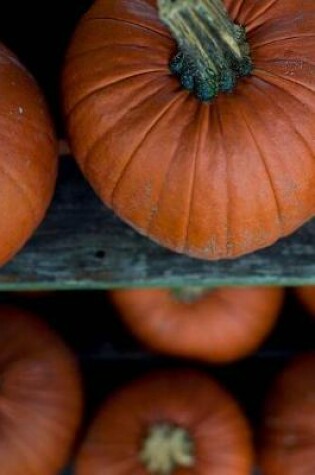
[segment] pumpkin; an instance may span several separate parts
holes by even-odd
[[[1,398],[0,411],[0,442],[1,474],[6,475],[59,475],[68,459],[77,428],[80,421],[82,404],[80,379],[78,373],[77,365],[73,356],[56,335],[40,320],[24,311],[13,307],[0,306],[0,357],[1,379],[0,394]]]
[[[224,0],[177,0],[96,0],[77,28],[66,57],[63,78],[63,102],[71,146],[82,171],[104,203],[138,231],[172,250],[202,259],[233,258],[272,244],[280,238],[289,234],[315,215],[315,163],[314,156],[315,116],[315,52],[314,47],[315,9],[313,0]]]
[[[5,47],[0,44],[0,265],[4,264],[17,253],[41,222],[52,197],[55,185],[57,166],[57,145],[51,120],[43,96],[31,75],[21,64],[14,54]]]
[[[285,369],[276,382],[267,400],[261,438],[260,457],[260,463],[263,475],[310,475],[314,473],[315,461],[315,352],[298,357]]]
[[[75,475],[128,475],[178,475],[183,474],[247,475],[251,474],[252,456],[252,449],[250,431],[247,423],[236,402],[217,382],[205,374],[189,370],[173,370],[153,373],[132,383],[116,392],[105,402],[90,429],[79,453],[75,468]]]
[[[310,313],[314,318],[315,316],[315,286],[306,286],[302,287],[297,287],[295,290],[296,294],[298,298],[305,307]]]
[[[111,292],[110,297],[123,319],[134,335],[150,347],[164,353],[207,361],[220,363],[232,361],[245,356],[256,350],[272,329],[277,319],[283,299],[283,290],[279,288],[260,288],[250,287],[248,288],[221,288],[210,290],[202,290],[195,288],[183,288],[180,292],[164,289],[158,289],[116,290]]]

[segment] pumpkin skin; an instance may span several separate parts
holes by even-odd
[[[315,318],[315,286],[305,286],[303,287],[297,287],[295,290],[297,297],[314,318]]]
[[[184,302],[176,299],[171,290],[164,289],[150,290],[144,289],[111,291],[110,297],[123,319],[134,335],[151,348],[164,353],[184,357],[193,358],[205,361],[219,363],[226,363],[248,355],[256,350],[272,329],[277,320],[283,299],[283,290],[279,288],[248,288],[219,288],[202,295],[193,302]]]
[[[193,474],[207,475],[211,473],[218,475],[249,475],[252,464],[252,451],[250,431],[246,421],[235,401],[216,381],[201,373],[188,370],[177,370],[154,373],[134,382],[111,396],[103,406],[92,425],[84,442],[75,467],[75,475],[128,475],[150,475],[139,460],[139,450],[149,428],[156,423],[164,422],[185,428],[193,438],[195,446],[195,462],[192,468],[178,468],[169,475],[186,475]]]
[[[0,363],[1,373],[0,438],[1,473],[8,475],[59,475],[68,459],[81,416],[82,407],[81,384],[76,363],[71,353],[54,333],[42,322],[26,312],[12,307],[0,306]]]
[[[233,20],[246,28],[255,67],[252,76],[240,80],[233,94],[221,94],[213,103],[202,103],[181,87],[177,78],[170,74],[169,63],[176,51],[176,44],[158,17],[156,0],[97,0],[81,21],[68,51],[63,76],[64,109],[72,148],[82,171],[105,204],[111,208],[126,222],[155,241],[175,251],[204,259],[233,258],[264,247],[291,233],[315,215],[315,168],[313,139],[315,135],[314,105],[315,99],[314,49],[315,9],[313,0],[264,0],[263,5],[255,0],[226,0],[225,4]]]
[[[57,169],[57,144],[52,123],[43,97],[33,78],[13,54],[4,46],[0,44],[0,213],[0,265],[4,264],[16,254],[32,234],[42,220],[51,200],[55,185]]]
[[[315,352],[299,357],[280,375],[267,400],[262,435],[260,455],[260,463],[263,475],[310,475],[314,473],[315,459]]]

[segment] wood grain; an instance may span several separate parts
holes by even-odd
[[[143,286],[166,286],[199,285],[210,286],[237,285],[292,285],[315,284],[315,223],[314,219],[292,236],[267,249],[233,261],[206,262],[190,258],[170,252],[138,234],[122,222],[103,206],[79,172],[71,157],[62,158],[58,184],[54,200],[46,219],[33,238],[14,260],[0,271],[0,290],[34,289],[102,289],[118,287]]]

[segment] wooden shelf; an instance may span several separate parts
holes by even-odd
[[[233,261],[205,262],[173,253],[155,244],[148,239],[139,235],[122,222],[103,206],[81,175],[72,158],[66,157],[61,159],[60,173],[55,197],[51,208],[43,224],[31,240],[18,256],[0,271],[0,290],[37,289],[102,289],[127,286],[166,286],[199,285],[209,286],[270,284],[275,285],[292,285],[315,284],[315,220],[311,221],[294,235],[269,248]]]

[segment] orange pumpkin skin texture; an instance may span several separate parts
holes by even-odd
[[[314,318],[315,318],[315,286],[306,286],[302,287],[297,287],[295,290],[297,296],[301,302]]]
[[[219,288],[204,294],[194,301],[190,302],[184,302],[176,299],[171,290],[162,289],[154,290],[141,289],[137,290],[119,290],[111,292],[111,299],[120,313],[123,320],[135,335],[151,348],[164,353],[218,363],[230,362],[254,352],[271,331],[277,320],[283,299],[283,290],[279,288],[253,288]]]
[[[187,475],[191,474],[206,475],[250,475],[252,463],[252,449],[250,431],[245,419],[233,398],[213,380],[204,374],[192,371],[178,370],[155,373],[132,383],[115,394],[104,404],[90,429],[76,463],[75,475],[150,475],[150,471],[146,469],[139,459],[139,452],[149,429],[156,424],[167,423],[184,428],[192,437],[194,445],[194,465],[190,468],[178,467],[168,475]]]
[[[314,152],[315,120],[314,112],[315,102],[314,45],[315,9],[314,0],[226,0],[225,4],[233,21],[246,27],[254,68],[252,75],[239,81],[233,94],[221,94],[213,103],[202,103],[181,87],[177,78],[169,73],[169,62],[176,52],[176,45],[168,30],[158,18],[156,2],[152,0],[97,0],[80,23],[68,52],[63,77],[64,107],[72,149],[83,172],[102,200],[126,222],[155,241],[175,251],[204,259],[233,258],[264,247],[291,233],[315,215],[315,167]]]
[[[6,306],[0,306],[0,366],[1,370],[0,441],[1,473],[8,475],[58,475],[67,462],[81,416],[82,405],[81,386],[76,363],[72,355],[55,334],[48,329],[44,323],[24,311]]]
[[[263,475],[310,475],[314,473],[315,461],[315,352],[299,357],[282,373],[276,382],[267,401],[261,442],[260,461]]]
[[[32,234],[42,220],[52,197],[55,185],[57,169],[57,145],[51,120],[43,97],[32,77],[9,50],[0,44],[0,265],[4,264],[16,254]]]

